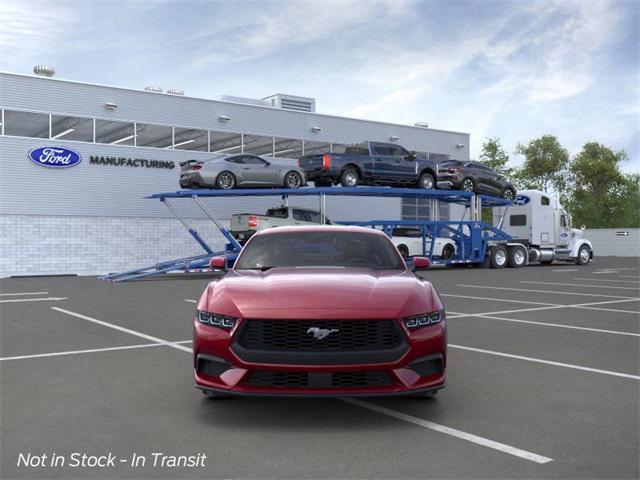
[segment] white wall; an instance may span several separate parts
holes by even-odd
[[[636,228],[618,228],[614,229],[587,229],[584,234],[584,237],[592,242],[594,249],[594,256],[640,257],[640,229]],[[628,235],[619,235],[624,232],[628,232]]]

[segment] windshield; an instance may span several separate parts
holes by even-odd
[[[342,232],[330,231],[324,232],[306,231],[304,232],[293,232],[271,233],[253,238],[244,248],[235,265],[235,270],[252,269],[266,270],[276,267],[365,267],[375,269],[405,269],[404,264],[396,249],[389,239],[380,235],[361,232]]]

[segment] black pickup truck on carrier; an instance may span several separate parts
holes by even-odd
[[[372,142],[365,142],[347,147],[344,154],[333,153],[317,154],[302,157],[299,161],[299,165],[304,171],[308,181],[313,181],[316,187],[331,186],[336,183],[346,187],[353,187],[359,185],[385,185],[399,187],[412,187],[428,189],[436,188],[438,169],[437,163],[407,150],[400,146],[395,144]]]

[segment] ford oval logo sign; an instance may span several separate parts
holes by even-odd
[[[82,161],[81,155],[73,150],[67,148],[54,146],[56,147],[47,146],[34,149],[29,152],[28,156],[31,161],[42,166],[52,168],[67,168],[72,167],[78,164]]]
[[[527,205],[525,204],[529,203],[530,199],[528,196],[524,195],[517,195],[515,199],[513,201],[513,205],[518,206]]]

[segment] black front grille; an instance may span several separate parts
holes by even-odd
[[[355,388],[389,386],[393,383],[387,372],[381,371],[330,372],[290,372],[276,371],[256,370],[251,373],[245,384],[256,387],[289,388]]]
[[[401,334],[395,322],[391,320],[336,320],[326,321],[304,320],[247,320],[240,334],[238,342],[240,346],[246,349],[268,351],[330,352],[351,352],[361,350],[379,350],[392,349],[399,346],[402,342]],[[322,339],[314,338],[313,328],[325,329],[334,331]]]

